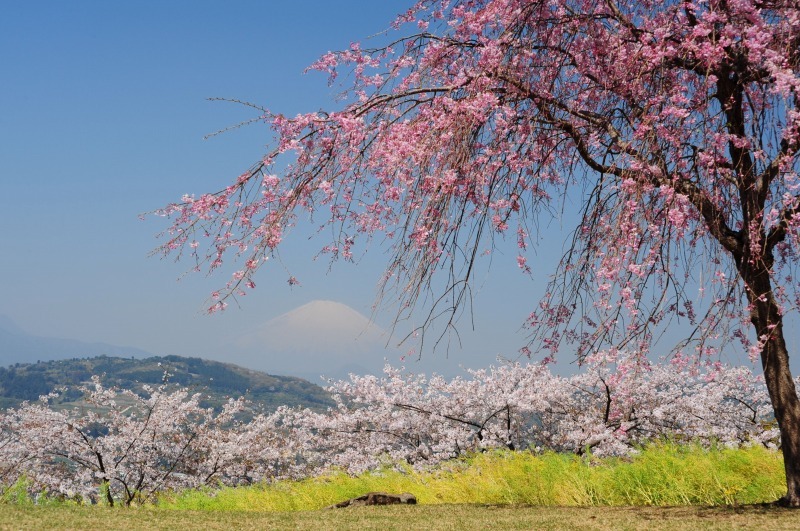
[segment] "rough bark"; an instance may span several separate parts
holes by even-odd
[[[788,352],[784,336],[782,314],[773,294],[768,270],[764,267],[758,267],[753,269],[740,267],[740,272],[748,288],[747,293],[751,308],[751,320],[759,338],[766,338],[761,355],[764,377],[780,432],[787,485],[787,494],[776,503],[783,506],[800,507],[800,402],[790,369]]]

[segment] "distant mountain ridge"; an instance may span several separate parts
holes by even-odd
[[[97,342],[88,342],[71,339],[40,336],[30,334],[20,328],[8,317],[0,314],[0,366],[5,365],[60,359],[68,359],[78,357],[91,357],[103,355],[142,358],[151,357],[155,354],[133,347],[123,347]]]
[[[155,356],[144,359],[99,356],[90,358],[79,358],[13,365],[0,368],[0,407],[13,407],[25,400],[36,400],[40,396],[62,387],[70,388],[62,396],[62,401],[69,402],[80,398],[78,387],[89,382],[92,375],[100,375],[102,384],[140,392],[144,384],[158,385],[163,382],[165,370],[168,374],[168,385],[175,387],[187,387],[206,396],[205,405],[217,407],[231,397],[245,396],[256,408],[271,412],[281,405],[306,407],[321,410],[333,405],[330,395],[319,386],[297,377],[271,375],[231,364],[197,358],[188,358],[176,356]]]

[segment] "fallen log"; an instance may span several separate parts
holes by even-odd
[[[360,506],[377,505],[408,504],[417,504],[416,497],[412,494],[408,493],[396,494],[390,494],[383,492],[371,492],[361,496],[353,498],[328,506],[324,509],[330,509],[350,507]]]

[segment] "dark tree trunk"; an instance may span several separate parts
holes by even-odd
[[[773,295],[769,272],[766,268],[756,268],[748,271],[740,271],[748,288],[747,293],[751,308],[751,321],[759,338],[766,338],[761,355],[762,366],[766,384],[780,433],[787,485],[787,494],[777,502],[785,506],[800,507],[800,403],[789,365],[789,356],[784,337],[782,316],[778,305]]]
[[[782,318],[778,317],[779,322],[772,332],[762,351],[762,365],[764,372],[765,380],[781,436],[781,447],[784,458],[784,462],[787,484],[787,493],[780,503],[794,507],[800,507],[800,404],[789,366],[789,358],[783,334]]]

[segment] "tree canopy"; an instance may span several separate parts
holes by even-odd
[[[264,119],[276,134],[275,149],[221,192],[185,198],[162,211],[174,220],[164,253],[190,251],[200,268],[217,269],[229,253],[239,257],[243,266],[214,298],[212,310],[224,308],[226,298],[255,286],[253,276],[303,212],[325,217],[334,237],[322,250],[335,258],[351,259],[356,240],[384,236],[392,245],[383,285],[399,295],[403,310],[413,308],[423,294],[433,293],[438,306],[430,315],[451,315],[467,301],[476,259],[499,233],[517,239],[520,269],[535,268],[524,251],[537,240],[537,221],[556,214],[565,196],[580,200],[579,219],[545,298],[535,304],[529,319],[535,345],[551,355],[568,342],[581,358],[605,347],[624,347],[646,356],[655,329],[671,316],[685,317],[692,325],[693,354],[715,356],[720,338],[737,337],[754,358],[760,357],[781,433],[788,480],[787,504],[800,505],[800,407],[789,368],[782,318],[800,303],[795,266],[800,234],[798,160],[800,149],[800,3],[787,0],[600,0],[421,0],[395,20],[396,41],[372,50],[355,43],[347,50],[326,54],[311,67],[328,73],[332,83],[343,70],[353,73],[341,109],[287,117],[264,110]]]

